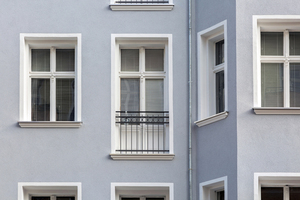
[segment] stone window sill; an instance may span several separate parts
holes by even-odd
[[[175,155],[173,154],[110,154],[110,157],[114,160],[138,160],[142,161],[144,160],[161,161],[169,161],[173,160]]]
[[[82,126],[82,122],[72,121],[19,121],[18,123],[21,128],[78,128]]]
[[[129,4],[125,5],[119,4],[110,4],[110,9],[114,11],[124,11],[128,10],[131,11],[135,10],[144,11],[170,11],[173,9],[174,5],[174,4],[139,4]]]
[[[300,109],[299,107],[295,108],[291,108],[275,107],[256,107],[254,108],[253,109],[254,113],[258,115],[296,115],[300,114]]]
[[[198,127],[200,127],[216,122],[224,119],[227,118],[227,117],[229,113],[228,111],[224,111],[224,112],[219,113],[211,116],[207,118],[194,122]]]

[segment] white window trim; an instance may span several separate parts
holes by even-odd
[[[30,200],[30,195],[38,196],[40,195],[49,196],[53,196],[53,195],[57,196],[62,195],[67,196],[65,195],[75,196],[75,200],[82,200],[82,194],[81,183],[79,182],[19,182],[18,185],[18,200]]]
[[[254,173],[254,200],[261,200],[261,188],[262,186],[271,187],[281,186],[283,187],[287,185],[300,187],[300,173]]]
[[[115,3],[115,0],[110,0],[110,4],[109,6],[111,10],[116,11],[124,10],[128,10],[135,11],[133,10],[148,11],[169,11],[173,10],[174,4],[173,5],[173,0],[169,0],[169,3],[167,4],[125,4]]]
[[[293,30],[297,29],[299,31],[298,25],[300,21],[300,15],[254,15],[253,18],[253,109],[255,114],[300,114],[300,108],[296,107],[289,107],[289,96],[284,94],[284,100],[285,104],[284,107],[261,107],[261,60],[265,59],[261,59],[260,50],[260,36],[262,27],[265,29],[276,32],[280,31],[284,32],[286,30]],[[289,73],[285,73],[285,80],[289,80]],[[289,91],[288,84],[285,84],[285,89],[287,93]],[[276,56],[276,59],[274,56],[274,60],[278,59],[279,56]],[[277,61],[282,63],[282,60]]]
[[[174,155],[173,138],[173,74],[172,41],[172,34],[112,34],[111,37],[111,155],[110,153],[112,159],[121,160],[125,159],[132,160],[168,160],[173,159]],[[118,77],[118,73],[116,73],[117,56],[117,52],[119,52],[119,46],[116,40],[128,41],[128,44],[132,44],[133,41],[136,41],[136,44],[148,42],[151,44],[151,40],[154,41],[160,40],[164,41],[167,40],[168,44],[164,47],[167,48],[166,54],[168,66],[166,70],[168,74],[166,79],[168,88],[168,98],[165,100],[168,101],[168,107],[166,108],[169,112],[169,152],[168,156],[164,156],[167,154],[155,154],[157,158],[153,159],[155,157],[144,154],[139,154],[139,156],[129,156],[125,154],[120,154],[116,155],[116,137],[115,139],[116,125],[115,117],[116,115],[117,107],[120,101],[116,94],[119,92],[116,85]],[[157,159],[160,157],[162,159]]]
[[[199,120],[194,123],[200,127],[224,119],[228,116],[228,69],[227,65],[228,61],[227,50],[228,45],[227,34],[227,19],[209,28],[202,31],[197,34],[198,42],[197,46],[198,52],[198,116]],[[219,71],[224,69],[225,99],[225,109],[222,113],[212,114],[215,109],[215,76],[211,73]],[[220,41],[220,39],[224,39],[224,62],[219,66],[215,66],[215,60],[211,63],[215,55],[215,52],[209,51],[211,48],[209,42],[211,39],[215,42]],[[214,99],[213,104],[211,99]]]
[[[55,34],[33,33],[21,33],[20,36],[20,107],[19,113],[20,111],[19,126],[22,127],[72,127],[77,128],[82,125],[81,118],[81,34]],[[28,88],[29,86],[28,69],[30,68],[29,63],[29,45],[31,44],[40,45],[44,44],[50,47],[52,42],[59,44],[73,45],[75,49],[76,58],[75,63],[75,86],[76,90],[75,95],[75,121],[68,121],[62,122],[54,121],[32,122],[30,117],[31,113],[29,109],[31,101],[31,95]]]
[[[111,183],[111,200],[120,200],[120,196],[124,195],[133,197],[136,196],[136,197],[141,196],[145,196],[149,195],[150,196],[157,195],[161,195],[165,196],[165,200],[174,200],[174,184],[172,183],[147,183],[139,182],[141,183],[120,182],[113,182],[115,183]]]
[[[215,200],[214,194],[216,190],[221,191],[219,190],[224,190],[224,194],[225,200],[228,200],[228,189],[227,176],[223,176],[225,177],[222,177],[208,181],[200,183],[200,191],[199,189],[200,200]]]

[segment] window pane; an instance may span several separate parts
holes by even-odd
[[[74,121],[74,116],[75,112],[74,107],[74,79],[56,79],[56,120],[59,121]]]
[[[31,58],[32,71],[50,71],[50,50],[48,49],[32,49],[31,54],[32,60]]]
[[[300,107],[300,63],[293,63],[291,64],[290,65],[290,107]]]
[[[216,113],[219,113],[224,111],[225,109],[225,100],[224,83],[224,71],[219,71],[221,72],[216,73]]]
[[[56,200],[75,200],[75,197],[56,197]]]
[[[261,89],[262,107],[283,107],[283,64],[281,63],[262,63],[261,66],[261,82],[262,86]]]
[[[73,49],[57,49],[56,52],[56,71],[74,71],[75,67],[75,50]]]
[[[299,200],[300,198],[300,187],[291,187],[289,188],[290,194],[290,200]]]
[[[146,198],[146,200],[164,200],[164,198]]]
[[[50,200],[50,197],[32,197],[31,200]]]
[[[31,92],[31,96],[32,100],[31,107],[32,111],[31,115],[32,121],[49,121],[50,119],[50,80],[48,79],[32,79]]]
[[[139,111],[140,106],[139,102],[140,96],[140,79],[123,79],[125,78],[121,79],[121,111]]]
[[[262,32],[261,35],[261,55],[283,55],[283,33],[281,32]]]
[[[283,188],[281,187],[262,187],[261,190],[261,200],[283,200]]]
[[[164,111],[164,83],[163,79],[146,79],[146,111]]]
[[[215,44],[215,53],[216,61],[216,65],[218,65],[222,63],[224,63],[224,40],[220,41]]]
[[[289,34],[290,50],[290,55],[300,55],[300,32],[290,32]]]
[[[121,52],[121,71],[139,71],[139,50],[137,49],[122,49]]]
[[[146,49],[145,52],[145,65],[146,71],[164,71],[164,50],[162,49]]]
[[[140,200],[140,198],[124,198],[123,196],[122,200]]]

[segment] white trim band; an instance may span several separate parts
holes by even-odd
[[[170,161],[174,159],[175,155],[173,154],[110,154],[110,155],[113,160],[151,160]]]

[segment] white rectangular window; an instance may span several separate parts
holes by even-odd
[[[195,122],[199,127],[218,121],[227,117],[228,114],[227,91],[227,35],[226,31],[228,22],[224,21],[198,33],[198,53],[199,51],[198,60],[198,84],[198,92],[199,96],[198,101],[198,115],[199,121]]]
[[[81,125],[81,116],[80,77],[81,59],[80,34],[68,35],[60,34],[56,35],[48,34],[21,34],[21,78],[20,121],[19,123],[21,127],[36,127],[36,125],[46,127],[77,127]]]
[[[200,183],[200,200],[226,200],[228,199],[227,190],[227,177],[220,177],[222,178],[215,179],[208,181]]]
[[[171,78],[172,73],[170,51],[170,36],[163,36],[149,35],[146,37],[143,35],[135,36],[127,35],[113,36],[113,37],[114,46],[113,53],[112,91],[114,100],[113,109],[115,117],[113,120],[113,131],[112,139],[113,147],[111,157],[116,160],[115,154],[122,155],[126,154],[135,155],[140,154],[144,155],[151,154],[172,154],[172,104],[172,93],[171,89],[172,85]],[[142,156],[137,157],[142,158]]]
[[[254,65],[254,110],[256,114],[300,114],[300,91],[298,82],[300,82],[299,68],[300,64],[300,30],[298,27],[296,22],[300,20],[291,16],[275,16],[254,16]]]

